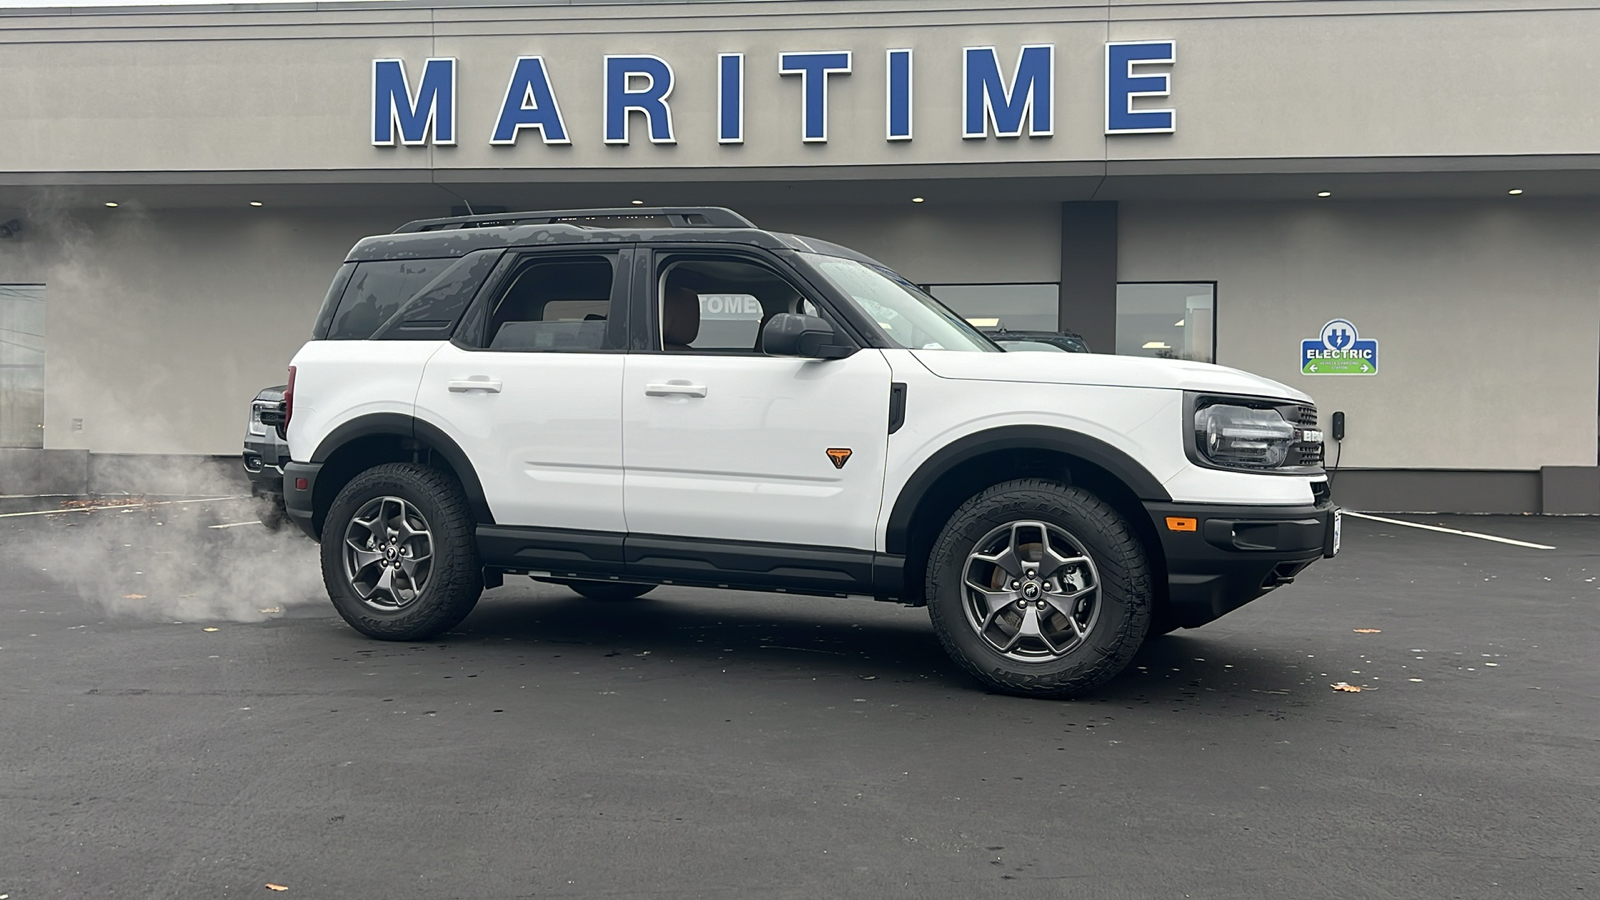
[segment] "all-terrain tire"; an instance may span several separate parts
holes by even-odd
[[[625,601],[639,598],[654,589],[657,585],[630,583],[575,580],[568,580],[560,583],[587,599],[602,601]]]
[[[1145,638],[1150,622],[1154,589],[1144,546],[1116,510],[1087,490],[1047,479],[1031,478],[1005,482],[986,489],[956,509],[931,549],[926,578],[926,596],[932,624],[944,648],[961,667],[990,688],[1015,695],[1060,698],[1082,695],[1110,681],[1125,668]],[[1066,532],[1092,562],[1099,581],[1098,609],[1088,616],[1084,636],[1069,643],[1064,655],[1021,660],[998,650],[969,618],[968,568],[970,554],[998,529],[1017,522],[1043,523]]]
[[[325,586],[340,617],[362,634],[382,640],[411,641],[426,639],[454,628],[471,613],[483,590],[482,571],[476,546],[474,523],[461,485],[450,475],[417,463],[390,463],[367,469],[347,483],[332,503],[321,532],[321,562]],[[375,500],[386,497],[401,499],[418,513],[430,535],[431,565],[413,599],[396,609],[379,608],[362,597],[346,572],[346,538],[355,517]]]

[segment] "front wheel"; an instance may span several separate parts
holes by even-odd
[[[958,664],[984,684],[1003,692],[1028,696],[1067,697],[1083,694],[1111,680],[1127,666],[1149,629],[1153,589],[1142,543],[1116,511],[1087,490],[1044,479],[1020,479],[993,486],[967,501],[952,515],[930,553],[926,583],[930,617],[941,642]]]
[[[471,516],[461,486],[449,475],[416,463],[380,464],[356,476],[336,495],[321,532],[321,560],[324,582],[338,613],[357,631],[374,638],[397,641],[423,640],[454,628],[471,612],[484,589]]]

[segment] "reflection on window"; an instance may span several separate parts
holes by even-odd
[[[1211,362],[1215,362],[1215,283],[1124,283],[1117,286],[1116,350],[1117,354]]]
[[[1055,283],[1038,284],[942,284],[929,286],[929,292],[975,326],[987,330],[1056,332],[1062,324],[1059,320],[1059,285]]]
[[[0,285],[0,448],[38,448],[43,447],[45,290],[44,285]]]

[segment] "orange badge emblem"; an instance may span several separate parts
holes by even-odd
[[[842,469],[852,454],[851,448],[828,448],[826,453],[836,469]]]

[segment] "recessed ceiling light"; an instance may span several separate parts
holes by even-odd
[[[1175,322],[1173,327],[1184,327],[1186,320],[1182,318]]]
[[[1525,192],[1521,189],[1512,189],[1508,191],[1508,194],[1514,196],[1523,194]]]
[[[116,208],[120,205],[114,201],[107,201],[105,204],[106,207],[111,208]]]
[[[262,207],[264,204],[260,201],[249,201],[249,205],[252,207]]]
[[[644,201],[640,199],[631,200],[631,204],[637,206],[642,206],[644,203]]]
[[[1162,341],[1150,341],[1142,345],[1142,349],[1154,349],[1163,350],[1172,349],[1169,345]]]
[[[925,198],[921,197],[913,197],[910,202],[917,203],[921,203],[925,202]]]
[[[1331,196],[1331,192],[1327,191],[1322,191],[1317,193],[1318,197],[1326,198]]]

